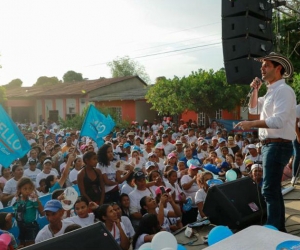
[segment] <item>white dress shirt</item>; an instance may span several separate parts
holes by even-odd
[[[296,99],[295,94],[292,88],[286,84],[284,78],[274,83],[267,86],[268,90],[264,97],[258,97],[258,111],[257,107],[249,108],[249,114],[260,114],[260,119],[265,120],[266,124],[269,128],[259,128],[259,136],[261,140],[268,138],[280,138],[290,140],[295,140],[295,132],[296,110]]]

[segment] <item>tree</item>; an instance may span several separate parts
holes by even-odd
[[[293,79],[292,88],[294,89],[297,100],[297,103],[300,103],[300,73],[295,73],[293,77]]]
[[[15,79],[9,82],[8,84],[2,86],[8,88],[21,87],[23,82],[18,78],[16,79]]]
[[[157,110],[162,115],[168,114],[172,115],[179,114],[187,110],[198,112],[203,112],[211,118],[215,116],[215,112],[219,109],[231,111],[237,106],[241,105],[243,99],[249,90],[249,85],[230,85],[227,83],[224,70],[220,70],[215,72],[212,70],[207,71],[200,69],[196,72],[193,72],[187,77],[180,78],[175,76],[173,79],[167,79],[163,77],[158,78],[156,84],[150,88],[146,96],[147,102],[152,103],[152,109]]]
[[[78,73],[74,71],[71,70],[67,72],[63,75],[63,79],[64,83],[73,82],[83,81],[83,77],[81,73]]]
[[[148,75],[145,70],[145,67],[140,64],[137,62],[129,58],[129,56],[126,56],[122,58],[118,57],[114,60],[108,63],[107,64],[111,71],[112,77],[116,77],[131,76],[137,75],[148,84],[150,83],[150,79]]]
[[[38,78],[36,83],[33,86],[51,85],[57,84],[62,82],[60,81],[59,81],[57,77],[52,77],[42,76]]]
[[[7,100],[6,95],[6,91],[4,87],[2,86],[0,86],[0,103],[4,108],[5,104],[6,100]]]

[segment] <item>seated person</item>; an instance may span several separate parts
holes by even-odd
[[[249,175],[258,186],[262,187],[263,179],[263,169],[261,164],[254,164],[251,166],[251,170],[249,174]]]
[[[71,224],[75,224],[72,222],[68,222],[62,221],[62,217],[64,213],[61,202],[57,200],[50,200],[44,205],[44,210],[46,217],[49,222],[49,224],[43,227],[36,236],[35,243],[38,243],[46,240],[64,234],[65,228]]]

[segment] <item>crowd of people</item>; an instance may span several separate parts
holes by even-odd
[[[18,125],[32,147],[26,156],[17,160],[9,167],[1,167],[0,187],[2,207],[12,206],[19,229],[19,247],[37,243],[72,230],[90,225],[98,220],[103,222],[122,249],[129,249],[131,243],[134,250],[146,242],[150,242],[155,234],[161,230],[173,232],[188,224],[206,217],[203,208],[209,186],[207,182],[215,177],[225,181],[227,170],[235,170],[238,179],[249,176],[261,187],[262,175],[260,144],[255,132],[244,136],[240,133],[234,134],[219,126],[216,121],[212,121],[209,128],[203,130],[194,122],[185,122],[181,119],[178,125],[166,118],[161,122],[155,120],[150,124],[146,119],[141,127],[135,122],[127,129],[117,128],[104,138],[105,144],[100,147],[89,137],[80,137],[80,132],[69,129],[60,129],[56,123],[45,126],[32,124],[28,126]],[[64,188],[78,184],[80,195],[71,211],[65,211],[60,202]],[[6,232],[11,226],[12,214],[0,212],[0,229]],[[47,218],[49,224],[41,229],[36,221],[37,213]],[[43,206],[38,198],[49,193],[52,199]],[[12,236],[11,247],[18,248],[16,239]]]

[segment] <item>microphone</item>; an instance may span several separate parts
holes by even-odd
[[[250,97],[255,88],[251,87],[251,88],[247,96],[248,97]],[[255,81],[257,85],[261,84],[259,83],[263,81],[261,79],[257,77],[257,79]]]

